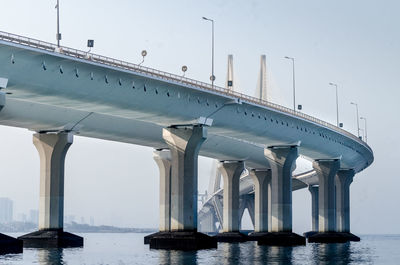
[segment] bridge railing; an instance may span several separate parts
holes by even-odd
[[[52,52],[57,52],[61,54],[102,64],[127,70],[137,72],[162,79],[200,88],[205,90],[214,91],[222,94],[239,98],[245,102],[250,102],[259,105],[277,110],[324,126],[333,130],[341,133],[355,140],[365,146],[371,151],[370,147],[360,139],[354,135],[339,127],[314,117],[274,103],[234,91],[233,90],[211,85],[211,84],[166,72],[151,68],[104,56],[90,53],[72,48],[64,47],[58,47],[54,44],[18,35],[0,31],[0,40],[2,40],[27,46]]]

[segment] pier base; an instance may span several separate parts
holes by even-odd
[[[222,232],[213,237],[219,242],[233,243],[238,242],[245,242],[248,240],[246,235],[239,232]]]
[[[307,231],[309,232],[305,232],[304,231],[303,236],[307,238],[307,239],[313,235],[320,233],[317,231]]]
[[[289,232],[270,232],[272,233],[267,233],[257,240],[258,241],[258,245],[281,246],[289,246],[306,245],[306,238],[295,233]]]
[[[2,234],[0,234],[0,255],[9,254],[23,253],[23,243],[22,241],[6,235]]]
[[[159,231],[160,232],[156,232],[148,235],[144,237],[144,244],[146,245],[150,244],[150,242],[151,238],[155,237],[155,236],[164,234],[167,232],[163,232]]]
[[[79,247],[83,247],[83,237],[78,236],[71,233],[65,232],[62,230],[41,230],[34,232],[18,237],[18,239],[23,241],[23,247],[40,248],[60,248]]]
[[[268,236],[269,232],[252,232],[248,234],[248,239],[246,240],[251,241],[259,241],[257,240],[264,238],[262,237]]]
[[[349,232],[319,232],[312,235],[311,235],[307,238],[309,243],[345,243],[351,241],[356,242],[360,241],[360,238]]]
[[[204,249],[217,248],[217,240],[214,238],[202,233],[196,232],[177,231],[175,232],[160,232],[153,236],[150,240],[150,248],[153,249],[181,250],[187,251]]]

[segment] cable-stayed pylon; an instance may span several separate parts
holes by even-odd
[[[233,62],[233,55],[228,55],[227,73],[226,84],[226,88],[228,89],[235,90],[234,87],[235,83],[234,82]]]
[[[266,55],[261,55],[260,64],[260,69],[257,83],[256,92],[256,97],[257,97],[263,100],[269,100],[267,82],[267,74],[266,59]]]

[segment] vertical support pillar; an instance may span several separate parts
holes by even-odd
[[[272,192],[271,196],[272,202],[272,209],[271,232],[292,232],[292,174],[298,154],[298,145],[285,145],[283,146],[271,146],[264,150],[265,157],[270,160],[272,175]]]
[[[271,169],[271,225],[268,233],[265,233],[258,238],[258,245],[286,246],[297,245],[305,245],[306,242],[305,237],[299,235],[292,232],[292,174],[295,167],[295,162],[298,156],[298,149],[300,142],[293,145],[282,145],[270,146],[264,150],[264,155],[269,161]]]
[[[64,203],[64,167],[66,154],[73,141],[73,133],[61,132],[59,133],[37,133],[33,135],[33,142],[38,151],[40,159],[40,189],[39,212],[39,231],[18,237],[24,241],[24,247],[78,247],[83,246],[83,238],[63,231]]]
[[[350,232],[350,184],[352,183],[355,173],[353,169],[341,169],[337,172],[336,179],[336,212],[337,232]]]
[[[313,164],[314,169],[316,170],[319,177],[319,189],[318,193],[319,201],[319,232],[311,234],[308,238],[308,242],[323,243],[342,243],[350,241],[360,241],[360,238],[350,233],[349,220],[349,187],[354,175],[354,170],[340,170],[340,159],[324,159],[322,160],[316,160]]]
[[[252,177],[254,184],[254,214],[255,220],[254,231],[255,233],[264,232],[268,232],[271,222],[271,209],[269,206],[271,202],[271,176],[272,172],[271,169],[252,169],[250,172],[250,176]]]
[[[171,217],[171,190],[170,192],[171,186],[171,154],[169,150],[157,150],[153,152],[153,158],[158,166],[160,175],[160,183],[159,214],[159,231],[162,232],[166,231],[170,231]]]
[[[313,167],[317,172],[319,180],[319,191],[318,195],[319,199],[319,232],[333,232],[336,230],[335,209],[335,178],[336,174],[340,167],[340,159],[320,159],[313,162]]]
[[[319,188],[318,186],[311,186],[311,184],[308,188],[311,194],[312,208],[312,232],[317,232],[319,231],[318,226],[319,228],[319,202],[318,198]]]
[[[239,187],[240,177],[244,169],[244,161],[224,161],[219,164],[219,169],[222,175],[223,179],[224,186],[223,193],[223,232],[239,232]]]
[[[245,169],[244,162],[242,161],[223,161],[219,164],[218,168],[221,173],[223,180],[223,233],[217,234],[216,239],[220,242],[244,242],[247,237],[239,232],[239,226],[240,222],[239,217],[239,189],[240,177]]]
[[[170,150],[171,158],[171,195],[170,202],[171,208],[170,217],[171,215],[170,231],[162,233],[161,232],[150,239],[150,248],[157,249],[190,250],[213,248],[217,248],[217,241],[209,236],[197,232],[197,214],[198,192],[197,186],[198,178],[198,156],[200,148],[207,137],[207,129],[201,125],[195,125],[191,126],[176,126],[163,129],[162,136]]]
[[[171,171],[171,231],[197,231],[197,209],[198,193],[197,189],[198,175],[198,154],[202,143],[206,140],[207,134],[206,128],[201,126],[194,126],[191,128],[186,127],[180,128],[167,128],[163,129],[163,137],[170,149],[172,166]]]
[[[47,134],[39,133],[33,134],[33,142],[38,151],[40,159],[40,189],[39,212],[39,230],[63,230],[64,202],[64,167],[66,154],[73,141],[73,135],[69,133]]]

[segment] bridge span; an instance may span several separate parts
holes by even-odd
[[[348,188],[353,175],[368,167],[373,161],[373,152],[367,144],[349,132],[316,118],[267,101],[184,77],[110,58],[4,32],[0,32],[0,124],[30,129],[34,132],[34,143],[39,152],[41,164],[41,189],[39,231],[20,238],[27,244],[49,241],[49,237],[64,237],[66,245],[83,244],[82,239],[63,231],[63,203],[64,159],[74,135],[110,140],[147,146],[155,148],[155,159],[160,168],[160,232],[149,239],[150,246],[154,248],[207,248],[216,246],[215,239],[197,232],[197,157],[200,155],[218,159],[224,180],[224,231],[218,240],[241,240],[245,237],[238,234],[238,209],[239,177],[244,169],[248,168],[255,182],[255,235],[263,235],[259,239],[272,244],[304,242],[291,232],[292,226],[292,186],[296,184],[299,188],[319,186],[317,212],[319,227],[313,227],[320,235],[333,232],[349,232]],[[300,154],[313,162],[317,177],[310,178],[301,174],[292,178],[295,161]]]

